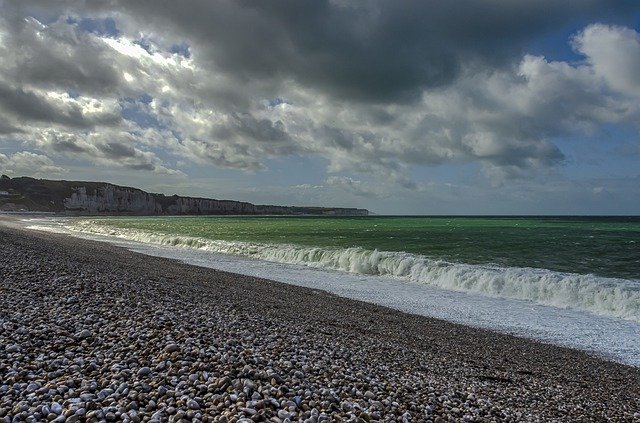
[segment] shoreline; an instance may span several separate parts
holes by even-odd
[[[198,245],[207,239],[193,238],[197,245],[193,246],[189,239],[169,239],[169,243],[141,239],[110,233],[107,237],[98,232],[75,232],[49,225],[47,217],[33,224],[17,220],[22,227],[72,236],[106,243],[147,255],[177,260],[184,263],[262,279],[268,279],[292,285],[327,291],[342,297],[379,305],[411,314],[426,316],[477,328],[482,328],[588,352],[604,359],[640,367],[640,345],[636,342],[640,329],[640,323],[633,319],[626,319],[579,308],[526,300],[517,298],[478,294],[472,290],[457,290],[455,285],[448,289],[437,284],[423,283],[400,277],[364,274],[330,268],[309,266],[304,263],[293,264],[278,257],[262,259],[253,255],[220,252],[218,242],[203,248]],[[624,304],[633,303],[633,298],[627,298],[626,302],[619,305],[624,311]],[[487,275],[475,275],[480,279]]]
[[[0,364],[10,370],[13,362],[32,363],[38,351],[60,346],[27,317],[37,316],[38,325],[54,325],[56,316],[68,314],[63,344],[71,348],[74,357],[85,356],[84,364],[69,364],[59,376],[43,375],[38,392],[54,382],[60,400],[69,401],[65,409],[82,418],[130,413],[128,396],[117,392],[124,382],[142,387],[140,402],[148,405],[133,412],[139,417],[156,415],[156,419],[196,416],[252,417],[303,420],[323,416],[387,421],[384,416],[411,417],[410,421],[437,421],[437,416],[494,420],[515,419],[628,419],[640,418],[640,386],[640,369],[596,358],[584,352],[417,315],[413,315],[311,289],[188,265],[172,260],[139,254],[106,244],[59,235],[41,234],[0,225],[1,248],[8,252],[2,266],[2,342],[9,350],[0,351]],[[67,386],[78,398],[84,385],[93,405],[89,409],[58,393],[69,377],[77,388]],[[122,353],[100,363],[90,359],[106,351],[97,341],[115,343]],[[135,347],[127,349],[119,337],[109,336],[108,328],[126,337],[134,327],[134,335],[146,337],[145,342],[124,339]],[[106,370],[107,380],[97,380],[84,367],[91,363]],[[153,383],[145,394],[142,383],[148,378],[165,385],[166,392],[174,390],[173,398]],[[26,400],[29,383],[23,390],[10,396],[12,402]],[[215,386],[225,378],[232,380],[226,390]],[[104,389],[114,391],[94,407]],[[21,373],[5,372],[15,385]],[[184,359],[197,346],[197,361]],[[168,336],[177,350],[168,353]],[[127,363],[127,356],[138,357],[138,363]],[[0,407],[4,410],[8,395],[3,396]],[[251,395],[243,391],[248,379]],[[82,300],[91,307],[77,307]],[[14,298],[24,309],[10,303]],[[98,385],[91,394],[91,382]],[[151,400],[156,408],[147,410]],[[269,377],[269,369],[279,377]]]

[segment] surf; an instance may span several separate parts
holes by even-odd
[[[390,276],[413,282],[455,291],[473,293],[491,297],[524,300],[543,305],[584,311],[598,315],[640,322],[640,281],[555,271],[546,269],[457,263],[434,259],[418,254],[402,252],[371,250],[358,247],[344,248],[304,246],[300,245],[220,240],[137,229],[102,225],[96,221],[81,220],[64,223],[67,229],[74,232],[119,238],[125,240],[233,255],[286,264],[293,264],[372,276]]]

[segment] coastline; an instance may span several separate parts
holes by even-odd
[[[411,421],[436,421],[439,416],[493,420],[602,419],[632,420],[640,416],[640,369],[595,358],[583,352],[421,316],[417,316],[311,289],[188,265],[172,260],[147,256],[106,244],[58,235],[36,233],[0,225],[0,242],[6,254],[2,264],[2,321],[0,361],[5,373],[0,407],[7,416],[33,412],[27,398],[31,383],[37,383],[36,398],[49,396],[47,405],[58,401],[70,418],[131,415],[131,391],[136,391],[134,415],[162,420],[172,417],[222,416],[289,420],[353,417],[386,421],[388,416],[405,417]],[[47,350],[70,362],[52,371],[36,371],[31,379],[12,364],[28,366]],[[85,392],[84,400],[73,402]],[[73,361],[83,356],[82,365]]]
[[[493,269],[489,267],[460,264],[452,266],[421,262],[421,257],[402,254],[394,263],[404,267],[407,276],[400,276],[392,269],[393,276],[354,271],[351,266],[361,267],[381,266],[382,272],[388,272],[392,263],[386,262],[384,253],[367,256],[363,250],[334,252],[328,251],[320,257],[303,254],[295,245],[264,249],[264,244],[212,241],[208,237],[170,236],[157,236],[153,233],[125,233],[92,229],[76,231],[69,224],[45,217],[18,221],[24,228],[57,233],[103,242],[147,255],[162,257],[201,267],[325,291],[342,297],[379,305],[411,314],[420,315],[499,332],[584,351],[606,359],[640,367],[640,345],[637,340],[640,329],[640,321],[612,316],[620,312],[629,313],[638,309],[636,284],[631,286],[627,296],[612,287],[619,281],[595,280],[577,275],[577,280],[568,275],[551,271],[522,268]],[[534,295],[528,300],[513,297],[524,276],[538,281],[523,292]],[[549,288],[554,288],[557,295],[535,298]],[[608,306],[608,300],[616,301],[615,307]],[[412,266],[406,266],[408,258],[414,260]],[[580,309],[580,305],[588,307],[589,312]],[[476,282],[469,285],[469,275]],[[505,283],[501,283],[503,275],[508,277]],[[487,278],[496,282],[488,285]],[[331,267],[338,264],[341,271]],[[338,257],[340,262],[330,261]],[[591,295],[597,292],[597,299]]]

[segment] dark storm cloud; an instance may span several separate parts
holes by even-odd
[[[51,103],[35,93],[19,88],[14,88],[0,82],[0,111],[4,110],[15,115],[20,120],[29,120],[45,122],[53,124],[59,124],[79,128],[88,128],[99,124],[114,125],[120,122],[121,117],[113,114],[104,114],[91,118],[86,117],[81,108],[77,105],[73,104],[63,108]]]
[[[5,38],[2,47],[6,52],[11,52],[11,60],[5,65],[9,67],[3,72],[6,76],[19,83],[53,87],[62,85],[70,89],[80,90],[86,93],[108,93],[117,89],[122,83],[122,73],[117,64],[104,55],[104,45],[86,32],[65,23],[54,23],[49,26],[44,26],[30,17],[21,16],[12,8],[3,8],[12,18],[4,16],[4,22],[11,27],[10,36]]]
[[[132,146],[125,144],[117,142],[108,142],[98,146],[99,150],[108,158],[115,159],[126,157],[132,157],[136,154],[135,150]]]
[[[564,154],[555,145],[548,142],[540,142],[540,141],[522,145],[508,145],[490,155],[484,156],[481,158],[496,166],[514,166],[525,169],[535,164],[535,166],[551,166],[562,162],[565,158]],[[536,159],[534,164],[531,160],[532,157]]]
[[[154,155],[137,150],[129,143],[125,141],[121,142],[115,141],[109,141],[102,143],[97,143],[96,147],[98,151],[98,155],[105,160],[112,161],[119,166],[135,170],[146,170],[151,171],[155,170],[158,160]]]
[[[203,53],[208,55],[218,68],[242,78],[273,79],[279,81],[291,78],[302,84],[347,98],[380,101],[400,100],[416,97],[424,88],[448,85],[459,75],[462,64],[472,61],[484,66],[500,66],[518,59],[529,42],[553,29],[577,20],[628,13],[640,9],[640,3],[632,0],[582,0],[569,3],[549,0],[523,1],[492,0],[486,1],[463,0],[452,2],[402,1],[398,2],[382,1],[349,2],[333,1],[218,1],[198,0],[185,3],[167,0],[90,2],[91,7],[98,8],[103,5],[133,16],[139,24],[173,31],[178,39],[185,38],[198,45]]]
[[[101,165],[168,172],[160,157],[176,158],[176,167],[195,163],[253,171],[264,169],[270,159],[298,154],[325,159],[328,173],[367,174],[412,189],[417,185],[410,177],[414,168],[476,161],[488,174],[502,179],[526,177],[565,161],[556,143],[559,137],[596,134],[606,125],[638,125],[639,115],[640,38],[635,30],[618,25],[626,13],[640,11],[640,1],[578,0],[570,3],[547,0],[370,1],[232,1],[104,0],[0,1],[0,132],[22,129],[24,141],[50,152],[81,156]],[[582,61],[551,60],[529,53],[531,45],[540,42],[570,45]],[[365,190],[356,179],[337,179],[332,186]]]
[[[0,105],[4,108],[18,115],[22,118],[45,121],[53,121],[55,117],[60,118],[59,114],[49,104],[33,93],[25,91],[19,88],[16,89],[0,83]],[[63,120],[70,121],[66,115]]]
[[[214,137],[223,139],[238,138],[245,140],[250,140],[268,143],[286,142],[290,141],[290,136],[286,131],[283,124],[279,121],[273,122],[266,119],[258,119],[248,114],[233,114],[231,119],[225,124],[216,126],[213,131]]]
[[[5,135],[14,133],[18,132],[22,132],[21,129],[16,126],[12,125],[7,118],[0,115],[0,135]]]
[[[136,147],[138,141],[129,134],[107,129],[99,132],[61,133],[54,129],[48,129],[40,132],[36,138],[34,143],[38,150],[68,157],[87,160],[97,164],[111,168],[123,168],[150,171],[161,174],[168,174],[181,175],[181,173],[164,167],[161,160],[152,151],[144,151]]]
[[[141,170],[152,171],[156,169],[155,165],[151,163],[139,163],[135,164],[127,164],[123,167],[126,167],[133,170]]]
[[[333,145],[337,147],[346,151],[351,151],[354,147],[353,134],[348,131],[328,126],[324,128],[324,133],[327,138],[332,141]]]
[[[53,151],[63,153],[90,153],[91,151],[86,147],[81,145],[72,139],[59,139],[57,140],[53,140],[50,142],[50,146]]]

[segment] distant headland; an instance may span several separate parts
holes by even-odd
[[[368,210],[355,208],[260,205],[240,201],[212,199],[150,193],[137,188],[120,186],[103,182],[93,182],[37,179],[28,177],[19,177],[11,178],[3,174],[0,178],[0,211],[51,212],[72,215],[245,215],[316,215],[339,216],[368,216]]]

